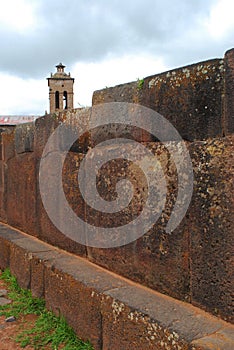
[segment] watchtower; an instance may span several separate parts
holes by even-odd
[[[70,73],[65,73],[63,68],[67,67],[61,63],[60,63],[55,67],[57,68],[57,72],[53,74],[51,72],[51,75],[48,79],[47,77],[49,89],[50,111],[50,113],[58,112],[63,110],[66,109],[72,109],[73,107],[73,90],[74,78],[71,78]]]

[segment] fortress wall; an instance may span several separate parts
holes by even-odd
[[[233,135],[223,138],[209,139],[188,144],[193,163],[194,175],[194,189],[192,201],[185,217],[173,234],[165,234],[166,224],[171,214],[177,193],[177,178],[175,166],[164,146],[158,143],[144,143],[148,148],[159,157],[167,183],[167,201],[162,216],[149,232],[134,242],[118,248],[102,249],[86,247],[66,237],[52,224],[42,204],[38,181],[40,155],[50,133],[58,124],[59,120],[51,116],[46,116],[34,124],[19,126],[8,134],[2,134],[2,147],[5,159],[0,160],[3,177],[1,189],[1,220],[49,243],[84,257],[106,268],[163,293],[199,306],[230,321],[232,313],[231,284],[233,236],[233,178],[234,172],[233,163]],[[114,188],[110,181],[110,177],[117,179],[127,176],[134,184],[134,200],[127,209],[114,217],[116,225],[123,225],[138,215],[145,203],[145,192],[141,190],[144,180],[135,167],[124,162],[113,161],[107,167],[103,168],[102,179],[99,183],[99,188],[105,199],[114,194]],[[69,204],[78,216],[97,226],[112,226],[113,217],[92,211],[82,199],[77,182],[77,177],[80,163],[86,154],[70,151],[64,165],[63,187]],[[51,198],[62,221],[67,216],[59,198]],[[50,176],[58,177],[58,170],[55,163],[51,163],[52,172]],[[107,152],[109,147],[102,147],[99,152]],[[136,234],[141,234],[142,228],[138,225]],[[76,111],[72,116],[78,118],[80,111]],[[33,135],[34,141],[29,148],[29,141]],[[64,147],[61,138],[58,150]],[[89,109],[84,112],[89,118]],[[22,138],[26,128],[26,138]],[[89,185],[87,172],[87,191]],[[65,122],[70,123],[69,117]]]
[[[186,215],[182,222],[172,234],[165,233],[165,228],[172,211],[178,187],[175,167],[171,158],[162,146],[156,143],[147,143],[147,147],[154,153],[158,155],[161,164],[167,181],[167,201],[162,216],[149,232],[134,242],[120,248],[104,249],[88,248],[88,258],[92,261],[125,276],[161,292],[206,308],[216,314],[225,314],[231,317],[233,306],[232,296],[233,230],[234,219],[233,192],[233,178],[234,172],[233,161],[234,139],[233,135],[225,138],[211,139],[192,143],[188,145],[193,164],[194,174],[194,188],[192,200]],[[144,206],[144,194],[140,191],[143,182],[141,178],[141,183],[135,186],[135,200],[124,214],[120,214],[117,220],[119,225],[125,224],[127,219],[131,220]],[[113,163],[105,172],[104,177],[105,185],[114,173],[118,176],[118,164]],[[131,166],[125,171],[133,184],[137,174]],[[96,226],[101,224],[108,225],[102,215],[94,216]],[[109,186],[99,191],[105,194],[114,190]],[[137,226],[136,230],[143,231],[142,227]]]
[[[222,127],[217,123],[213,129],[209,127],[209,115],[205,115],[207,138],[199,137],[192,128],[191,139],[187,144],[193,164],[194,178],[194,188],[192,201],[185,217],[175,231],[171,234],[165,234],[165,228],[176,200],[177,188],[177,177],[175,165],[166,149],[160,143],[150,141],[147,134],[141,134],[136,130],[134,136],[159,157],[167,184],[167,199],[165,208],[160,218],[150,231],[136,241],[118,248],[102,249],[86,247],[64,236],[51,222],[42,203],[39,186],[39,165],[46,142],[54,130],[62,123],[69,128],[78,124],[89,128],[91,109],[73,110],[57,115],[48,115],[38,119],[35,123],[21,125],[14,128],[7,128],[1,133],[0,186],[0,213],[2,221],[53,245],[86,258],[93,262],[151,288],[181,300],[187,301],[227,320],[232,322],[233,310],[231,295],[232,286],[233,230],[234,215],[233,188],[234,163],[233,158],[234,139],[232,131],[233,124],[230,119],[233,115],[231,95],[233,91],[230,78],[233,71],[229,61],[225,61],[227,76],[222,75],[219,86],[215,83],[216,92],[222,94],[222,101],[218,103],[216,119],[220,108]],[[114,175],[117,180],[125,176],[131,179],[134,187],[134,200],[125,211],[113,217],[92,211],[82,199],[77,182],[79,166],[89,147],[106,138],[106,131],[95,130],[90,133],[86,132],[79,141],[74,143],[66,159],[63,169],[63,186],[68,202],[77,215],[96,226],[104,225],[111,226],[114,218],[117,225],[122,225],[138,215],[145,203],[144,178],[134,166],[125,162],[114,161],[104,168],[98,187],[106,200],[115,195],[113,184],[109,180]],[[60,205],[61,198],[56,196],[50,200],[62,221],[66,217],[66,210]],[[67,146],[66,139],[60,135],[55,141],[55,153],[61,154]],[[58,173],[57,162],[48,162],[51,176],[56,180]],[[94,103],[98,103],[97,98],[111,92],[112,91],[94,93]],[[220,65],[220,60],[213,61],[215,73]],[[98,152],[108,152],[108,146],[103,146]],[[234,50],[225,55],[230,60]],[[87,190],[89,190],[89,173],[87,172]],[[183,131],[183,125],[178,122],[178,128]],[[43,156],[49,158],[53,152],[49,152]],[[125,136],[125,131],[121,129],[117,131]],[[142,229],[139,225],[136,230],[141,233]],[[135,90],[136,94],[141,95],[142,91]],[[125,88],[133,85],[128,83]],[[224,133],[226,137],[220,137]]]

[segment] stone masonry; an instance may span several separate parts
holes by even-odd
[[[134,190],[133,203],[116,216],[104,215],[89,207],[82,198],[77,181],[79,166],[88,149],[109,138],[121,136],[134,139],[149,149],[159,159],[166,179],[168,191],[165,208],[160,218],[150,231],[137,240],[122,247],[103,249],[84,246],[63,235],[51,222],[44,208],[39,189],[39,167],[43,150],[51,133],[62,123],[69,127],[77,125],[89,128],[92,112],[91,108],[63,110],[59,113],[43,116],[34,122],[11,128],[1,128],[0,139],[1,152],[0,167],[0,215],[1,221],[30,235],[43,244],[43,250],[36,248],[38,253],[33,261],[28,262],[24,251],[30,252],[30,248],[12,245],[8,232],[1,240],[8,251],[0,250],[0,268],[11,265],[20,279],[20,274],[15,263],[18,253],[25,266],[21,284],[26,287],[33,286],[35,293],[45,295],[49,306],[54,309],[61,308],[78,332],[82,332],[63,301],[64,294],[59,292],[58,277],[64,291],[67,285],[79,292],[80,314],[86,314],[84,297],[91,310],[88,325],[96,329],[92,339],[97,349],[182,349],[192,350],[231,349],[233,345],[222,345],[233,329],[212,333],[212,327],[200,336],[188,335],[187,330],[181,332],[187,340],[186,344],[182,342],[173,347],[172,342],[176,340],[167,333],[170,322],[165,321],[166,333],[170,339],[170,348],[164,337],[153,340],[155,328],[159,337],[163,311],[153,307],[155,298],[148,307],[155,315],[146,312],[147,302],[139,307],[140,298],[144,299],[144,291],[161,295],[166,298],[174,298],[175,303],[171,310],[181,303],[196,310],[191,312],[196,319],[197,307],[212,314],[216,322],[233,322],[233,243],[234,209],[233,195],[234,184],[234,48],[220,58],[198,63],[146,78],[140,82],[134,82],[94,92],[93,103],[124,102],[137,103],[159,112],[173,124],[186,142],[193,165],[194,187],[192,199],[185,217],[175,231],[169,235],[165,233],[165,227],[172,211],[178,189],[175,165],[165,147],[148,133],[115,125],[108,127],[92,129],[73,144],[66,158],[63,169],[63,189],[70,206],[77,215],[96,227],[104,225],[110,228],[114,221],[116,226],[125,224],[138,215],[145,203],[144,180],[133,165],[128,162],[115,160],[103,167],[97,182],[98,190],[106,200],[114,199],[116,182],[125,177],[131,180]],[[59,249],[64,249],[68,265],[64,276],[62,262],[49,270],[45,261],[43,267],[35,262],[47,260],[42,253],[46,244],[57,247],[56,254],[60,254]],[[119,290],[115,282],[109,284],[106,293],[104,279],[93,271],[90,280],[82,273],[82,268],[89,269],[88,265],[112,275],[118,274],[123,284]],[[142,336],[139,347],[133,346],[134,338],[124,333],[130,327],[128,322],[133,322],[140,335],[149,330],[150,336]],[[56,209],[61,219],[66,215],[59,198],[51,198],[56,204]],[[38,286],[32,273],[35,269],[47,281],[45,285]],[[55,151],[58,155],[64,151],[65,139],[58,138],[55,145]],[[47,176],[57,177],[57,166],[52,164]],[[77,273],[70,267],[76,264],[73,258],[82,261]],[[109,150],[107,145],[99,148],[100,156]],[[180,327],[183,315],[171,323]],[[140,287],[135,296],[131,283]],[[89,330],[84,327],[84,338],[89,337]],[[173,146],[174,141],[168,138],[167,142]],[[95,289],[95,282],[102,284]],[[144,324],[145,314],[149,323]],[[19,244],[21,239],[14,233]],[[88,289],[92,298],[87,297]],[[135,229],[142,231],[140,225]],[[164,303],[162,297],[158,303]],[[121,338],[121,347],[117,346]],[[58,286],[53,290],[52,285]]]

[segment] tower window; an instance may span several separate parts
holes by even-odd
[[[56,91],[55,94],[55,108],[58,109],[59,109],[59,91]]]
[[[67,109],[68,108],[67,103],[67,91],[64,91],[63,94],[63,109]]]

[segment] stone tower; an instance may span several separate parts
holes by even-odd
[[[55,67],[57,68],[57,72],[53,74],[51,73],[51,77],[46,79],[48,80],[49,91],[50,109],[50,113],[58,112],[63,110],[66,109],[72,109],[73,107],[73,90],[74,78],[71,78],[70,73],[65,73],[64,70],[65,66],[61,63],[60,63]]]

